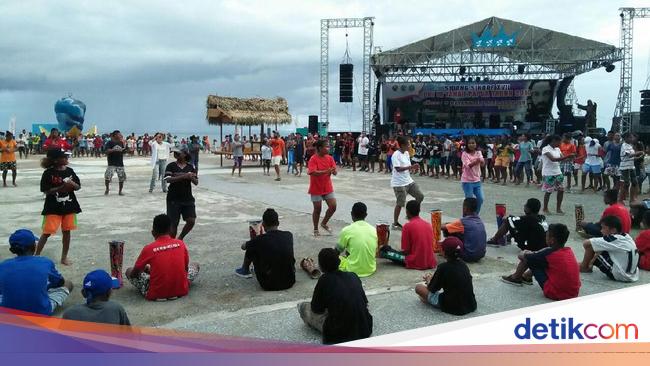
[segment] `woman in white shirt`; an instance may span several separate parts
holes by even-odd
[[[575,154],[568,155],[563,157],[559,147],[561,140],[560,136],[554,135],[549,137],[548,144],[542,150],[541,154],[543,183],[542,184],[542,191],[545,192],[544,201],[543,212],[548,215],[549,214],[548,205],[550,197],[553,192],[557,192],[557,201],[556,212],[560,215],[565,215],[561,208],[564,191],[563,181],[564,177],[560,168],[560,162],[569,159],[573,158]]]
[[[151,160],[152,174],[149,192],[152,193],[157,179],[161,180],[162,191],[167,192],[166,182],[162,178],[166,169],[167,161],[170,155],[171,146],[168,142],[163,140],[163,134],[157,132],[153,140],[149,142],[151,149]]]
[[[600,152],[601,146],[597,139],[593,139],[590,137],[585,137],[584,142],[586,155],[585,162],[582,167],[583,171],[582,180],[582,190],[585,190],[586,179],[587,175],[590,175],[590,185],[596,193],[602,186],[602,159],[600,156]]]

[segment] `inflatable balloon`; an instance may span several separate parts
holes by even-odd
[[[83,131],[83,125],[86,108],[86,105],[82,102],[71,97],[64,97],[57,101],[55,105],[55,112],[61,133],[64,135],[69,131],[74,128],[79,131]]]

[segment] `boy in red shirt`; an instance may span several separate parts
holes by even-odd
[[[640,256],[638,267],[644,270],[650,271],[650,211],[646,211],[643,216],[642,226],[645,230],[640,233],[635,240],[636,245]]]
[[[145,246],[142,250],[134,266],[126,270],[126,275],[132,285],[138,289],[147,300],[162,300],[173,299],[187,295],[189,291],[189,284],[197,278],[200,268],[198,263],[189,263],[189,256],[187,248],[184,242],[170,237],[171,219],[165,213],[154,217],[152,231],[155,241]]]
[[[577,297],[581,286],[578,262],[571,248],[564,246],[570,234],[568,228],[562,224],[551,224],[547,232],[546,243],[550,246],[536,252],[522,251],[519,255],[520,261],[515,272],[511,275],[502,277],[502,281],[510,284],[520,286],[524,284],[532,285],[532,277],[534,276],[547,298],[554,300],[563,300]]]
[[[326,201],[328,208],[324,217],[320,225],[326,231],[331,234],[331,230],[327,224],[336,210],[337,204],[330,175],[337,175],[337,168],[333,158],[329,154],[329,146],[325,140],[319,140],[314,143],[316,153],[309,160],[307,168],[310,179],[310,183],[308,193],[310,194],[313,205],[313,210],[312,217],[315,237],[320,235],[318,224],[322,208],[322,200]]]
[[[401,247],[402,251],[393,250],[389,245],[382,246],[379,250],[380,257],[384,258],[403,265],[409,269],[416,269],[421,270],[434,268],[437,265],[435,256],[433,252],[433,232],[430,224],[420,218],[420,203],[416,200],[411,200],[406,205],[406,214],[409,221],[404,225],[402,230]]]
[[[604,203],[608,205],[601,216],[601,219],[608,216],[614,216],[620,219],[622,226],[622,232],[628,234],[630,233],[632,223],[630,214],[627,208],[618,201],[618,190],[616,189],[606,190],[604,196]],[[602,237],[601,230],[601,226],[600,222],[593,223],[581,222],[582,232],[579,233],[587,237]]]

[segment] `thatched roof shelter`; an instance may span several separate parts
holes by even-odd
[[[270,124],[291,124],[292,118],[288,111],[288,104],[285,98],[278,97],[274,99],[254,98],[246,98],[226,97],[214,95],[209,95],[207,99],[207,113],[206,118],[210,124],[216,125],[225,124],[251,125]]]

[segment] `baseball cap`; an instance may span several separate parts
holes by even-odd
[[[453,236],[452,236],[445,238],[441,243],[441,245],[444,251],[451,250],[457,250],[461,249],[463,245],[462,241],[458,238]]]
[[[98,269],[87,274],[84,279],[83,284],[84,294],[88,303],[92,302],[95,297],[107,294],[111,290],[112,286],[112,279],[110,275],[104,270]]]
[[[71,154],[61,149],[51,149],[47,151],[47,158],[52,159],[57,159],[62,157],[66,157],[70,155]]]
[[[33,232],[27,229],[19,229],[14,232],[9,238],[9,242],[10,246],[25,248],[35,244],[38,239],[33,233]]]

